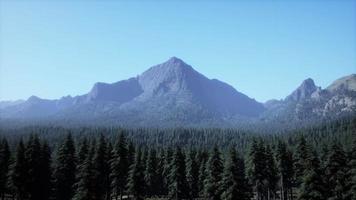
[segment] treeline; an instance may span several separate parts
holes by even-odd
[[[19,139],[15,150],[11,151],[6,138],[2,139],[0,145],[0,198],[5,199],[30,200],[94,200],[163,198],[168,199],[195,199],[230,200],[243,199],[270,200],[274,199],[289,200],[320,200],[329,199],[352,200],[356,199],[356,140],[354,136],[352,147],[348,151],[336,140],[324,146],[322,152],[316,152],[314,144],[303,135],[299,135],[295,146],[290,146],[285,140],[269,141],[259,137],[254,137],[248,145],[248,149],[244,156],[235,145],[230,146],[228,151],[222,151],[219,146],[214,146],[209,149],[201,148],[173,146],[161,148],[156,146],[137,145],[130,140],[125,132],[120,132],[114,142],[102,135],[98,138],[93,136],[74,139],[70,133],[63,137],[53,152],[45,139],[40,139],[37,134],[33,134],[25,141]]]

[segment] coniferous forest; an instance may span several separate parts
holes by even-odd
[[[296,130],[274,133],[259,133],[252,131],[229,129],[135,129],[113,128],[73,128],[51,127],[31,127],[0,130],[0,199],[33,200],[96,200],[141,199],[168,199],[259,200],[356,200],[356,118],[348,118],[332,122]]]

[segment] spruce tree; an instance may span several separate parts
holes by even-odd
[[[233,200],[237,199],[242,200],[247,200],[251,199],[247,180],[245,174],[245,170],[244,161],[240,158],[239,158],[235,149],[231,148],[226,166],[224,169],[224,171],[222,183],[222,192],[221,199],[226,200]]]
[[[95,153],[93,163],[93,167],[94,175],[93,173],[95,184],[94,182],[95,188],[94,195],[96,200],[104,200],[106,199],[109,192],[109,191],[106,190],[110,187],[109,184],[110,167],[109,163],[108,148],[107,143],[105,137],[101,134],[99,141],[98,147]]]
[[[265,176],[266,181],[267,197],[267,199],[275,199],[276,197],[277,183],[279,178],[278,175],[276,163],[270,146],[268,144],[265,151],[265,161],[266,165],[265,172],[266,178]]]
[[[347,191],[349,187],[347,180],[348,167],[347,164],[347,158],[346,154],[340,145],[341,144],[334,143],[331,148],[330,150],[330,154],[327,160],[326,169],[326,174],[327,180],[326,185],[328,185],[329,186],[327,194],[328,194],[328,198],[334,200],[346,200],[347,192]]]
[[[170,164],[170,172],[168,177],[169,181],[168,190],[169,188],[169,194],[168,192],[169,199],[173,199],[177,200],[184,199],[188,197],[188,188],[186,176],[186,168],[185,157],[182,151],[179,147],[177,147],[174,154]]]
[[[265,187],[266,171],[265,152],[262,141],[258,144],[255,138],[252,142],[249,152],[248,159],[248,173],[250,181],[250,183],[253,187],[254,191],[256,195],[256,199],[258,200],[262,199],[265,195],[266,188]]]
[[[349,155],[349,164],[348,162],[349,170],[348,174],[349,176],[349,182],[350,188],[348,192],[348,197],[354,200],[356,199],[356,136],[354,136],[353,141],[352,147],[350,152]]]
[[[315,151],[311,150],[306,150],[307,153],[304,168],[305,166],[304,171],[303,173],[301,186],[298,195],[298,200],[324,200],[326,199],[325,192],[325,185],[322,178],[322,172],[320,169],[320,162]],[[309,148],[311,147],[306,147]]]
[[[189,186],[190,198],[197,198],[199,195],[199,166],[197,162],[197,152],[194,150],[190,150],[190,151],[187,157],[187,181]]]
[[[75,185],[76,190],[72,199],[75,200],[96,200],[97,198],[95,191],[95,189],[100,186],[94,184],[94,176],[95,178],[93,163],[93,147],[91,147],[91,149],[83,162],[78,165],[78,173],[76,179],[77,179],[77,183]]]
[[[133,200],[143,200],[144,198],[144,186],[145,182],[144,177],[144,168],[141,161],[141,150],[139,149],[136,154],[135,158],[135,162],[130,166],[130,168],[127,186],[128,192],[129,197],[132,197]]]
[[[71,134],[68,134],[64,142],[60,146],[57,151],[55,166],[53,178],[54,180],[54,198],[62,200],[69,200],[73,198],[74,192],[74,184],[76,180],[75,176],[76,172],[76,154],[74,142]]]
[[[293,195],[293,180],[294,174],[293,159],[292,154],[287,148],[285,143],[281,141],[279,141],[277,148],[277,152],[276,156],[278,173],[279,173],[279,180],[280,194],[281,200],[292,199]]]
[[[26,165],[28,168],[28,176],[26,182],[26,188],[28,192],[29,196],[29,200],[41,200],[41,196],[42,190],[40,183],[41,183],[42,174],[41,163],[42,165],[41,158],[42,154],[41,149],[41,145],[39,139],[37,135],[31,135],[29,140],[28,141],[25,153]]]
[[[306,167],[305,166],[307,162],[307,154],[308,156],[307,144],[304,136],[302,134],[299,139],[296,147],[295,158],[295,166],[296,172],[295,170],[296,181],[296,185],[298,188],[301,184],[303,180],[304,171]]]
[[[198,181],[199,196],[204,196],[204,186],[207,175],[206,164],[207,166],[208,154],[204,151],[199,153],[199,176]]]
[[[110,161],[110,172],[111,186],[113,197],[117,198],[119,195],[121,200],[126,188],[127,177],[129,169],[128,162],[128,150],[127,143],[125,135],[121,133],[113,151],[112,155],[112,159]]]
[[[78,158],[77,160],[77,164],[79,165],[85,161],[87,157],[89,152],[89,147],[88,140],[85,136],[85,138],[81,140],[79,147],[77,158]]]
[[[220,186],[222,178],[223,170],[223,165],[221,157],[221,154],[216,145],[211,153],[211,154],[207,164],[207,175],[204,186],[205,192],[205,197],[214,200],[219,200],[221,195],[221,190]]]
[[[159,195],[157,196],[161,196],[165,194],[165,188],[166,188],[164,179],[164,175],[165,159],[165,151],[162,149],[161,148],[159,155],[157,159],[158,159],[157,174],[157,179],[158,183],[157,184],[158,190],[157,194]]]
[[[0,142],[0,196],[3,200],[4,199],[4,195],[8,192],[7,184],[8,180],[9,167],[10,163],[10,152],[8,143],[6,139],[4,137]]]
[[[159,183],[157,169],[158,171],[158,162],[156,154],[156,152],[154,149],[150,149],[147,161],[145,172],[145,178],[146,194],[149,198],[158,194],[158,185]]]
[[[46,200],[50,199],[52,186],[51,177],[52,177],[51,160],[51,151],[47,141],[44,141],[42,145],[41,152],[40,171],[41,175],[40,176],[40,181],[38,184],[41,191],[40,194],[40,198],[37,200]]]
[[[163,187],[163,193],[164,195],[168,195],[168,187],[170,184],[169,180],[170,181],[168,177],[169,177],[171,164],[173,157],[173,151],[170,146],[169,148],[168,146],[165,156],[163,172],[163,179],[164,182]]]
[[[10,170],[10,182],[11,190],[15,192],[16,199],[20,200],[24,200],[28,198],[28,194],[26,186],[26,181],[28,177],[28,170],[26,161],[25,156],[25,154],[26,148],[21,138],[17,146],[14,163],[11,165]]]

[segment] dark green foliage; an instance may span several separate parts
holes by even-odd
[[[71,134],[68,134],[63,144],[59,147],[57,152],[54,173],[53,177],[54,179],[54,199],[69,200],[74,196],[74,191],[73,186],[75,182],[76,168],[76,154],[74,142],[72,138]]]
[[[199,182],[198,183],[199,195],[202,196],[204,195],[204,186],[207,175],[206,164],[207,166],[208,154],[205,152],[201,152],[198,154],[199,160],[199,179],[198,177]]]
[[[278,180],[278,174],[275,160],[271,149],[269,145],[267,145],[265,152],[265,165],[266,163],[265,170],[265,183],[267,191],[267,195],[266,193],[267,199],[269,199],[276,198],[277,184]]]
[[[298,200],[325,200],[326,198],[325,191],[326,193],[325,187],[326,187],[324,182],[322,178],[323,174],[320,168],[320,162],[314,150],[306,150],[307,153],[305,163],[305,167],[303,173],[301,186],[298,195]]]
[[[207,176],[205,180],[204,188],[205,192],[205,197],[214,200],[219,200],[221,195],[221,189],[220,187],[222,178],[223,170],[223,165],[221,157],[221,154],[217,147],[215,146],[213,150],[207,163],[206,169],[207,171]]]
[[[26,149],[22,140],[20,140],[16,150],[16,153],[14,162],[11,168],[10,175],[10,185],[13,191],[17,198],[17,199],[22,200],[26,199],[28,196],[26,181],[28,177],[28,170],[26,161],[25,157],[25,153]]]
[[[41,196],[42,190],[41,185],[42,179],[41,181],[42,175],[42,165],[41,158],[42,154],[41,149],[41,145],[39,139],[37,135],[31,135],[26,147],[25,156],[27,169],[28,171],[28,176],[26,180],[26,190],[28,191],[29,199],[30,200],[40,200],[42,195]]]
[[[130,167],[130,168],[127,186],[128,190],[128,192],[133,199],[136,200],[143,200],[144,198],[144,188],[145,183],[144,176],[144,167],[141,158],[142,154],[140,149],[136,152],[135,161]]]
[[[38,184],[40,189],[40,196],[38,200],[46,200],[50,199],[52,187],[51,176],[52,176],[51,161],[51,150],[49,146],[48,145],[47,141],[44,141],[42,147],[41,151],[40,172],[40,182],[34,184]]]
[[[189,187],[189,196],[192,198],[197,198],[199,195],[199,166],[197,160],[197,152],[194,150],[190,150],[188,155],[187,158],[187,180]]]
[[[355,200],[356,198],[356,133],[353,139],[353,145],[350,152],[349,165],[348,163],[349,169],[349,173],[348,171],[349,179],[350,189],[348,193],[348,196],[353,200]]]
[[[76,190],[74,195],[72,199],[75,200],[93,200],[97,199],[96,196],[95,190],[97,189],[98,185],[95,184],[94,180],[95,176],[93,164],[93,150],[90,150],[89,154],[86,157],[84,161],[83,161],[78,165],[77,182],[75,185]]]
[[[137,129],[103,128],[79,128],[67,129],[55,127],[30,127],[26,129],[6,130],[0,129],[0,134],[8,141],[0,140],[0,162],[5,164],[0,164],[0,193],[5,194],[5,199],[27,200],[31,199],[42,200],[46,199],[61,200],[78,199],[109,200],[121,198],[138,199],[164,199],[168,197],[172,199],[245,199],[251,194],[254,200],[266,200],[270,199],[293,200],[297,196],[301,199],[330,199],[351,200],[356,199],[356,138],[354,134],[356,129],[356,119],[339,121],[308,129],[302,129],[292,132],[265,135],[232,129]],[[237,153],[227,152],[227,146],[233,146],[239,150],[241,156],[231,156]],[[245,157],[249,182],[246,181],[243,161]],[[216,146],[209,156],[208,151],[215,142]],[[70,136],[63,135],[68,131],[73,132],[74,139]],[[55,151],[52,164],[51,148]],[[23,144],[21,138],[25,138],[27,146]],[[172,152],[172,146],[180,147]],[[118,139],[116,134],[119,129],[120,133]],[[30,136],[32,132],[38,134]],[[57,141],[64,141],[60,145]],[[320,155],[322,163],[318,160]],[[77,155],[75,149],[79,149]],[[136,154],[136,149],[140,149]]]
[[[158,189],[159,191],[159,185],[158,166],[158,162],[156,152],[154,149],[150,149],[149,154],[147,160],[145,172],[145,178],[146,192],[146,196],[151,197],[155,196],[159,194]]]
[[[279,179],[280,195],[282,200],[290,198],[291,199],[293,195],[293,186],[294,174],[293,161],[293,157],[292,153],[288,150],[285,143],[281,141],[279,141],[277,149],[276,159],[277,161],[277,167],[279,174]]]
[[[174,200],[184,199],[188,198],[189,195],[187,182],[186,175],[186,168],[185,157],[181,149],[178,147],[176,149],[170,164],[170,170],[168,178],[169,180],[169,186],[168,184],[169,194],[168,192],[169,199],[176,199]]]
[[[308,156],[306,140],[304,136],[302,135],[299,139],[296,149],[295,156],[295,165],[296,173],[295,171],[296,179],[296,186],[300,186],[303,181],[304,169],[305,171],[307,160],[307,154]]]
[[[233,147],[230,151],[228,161],[226,166],[224,170],[224,173],[222,183],[222,192],[221,199],[228,200],[233,200],[237,199],[242,200],[248,200],[252,197],[250,197],[250,192],[245,174],[245,170],[244,161],[240,158],[237,156],[237,152]]]
[[[94,156],[93,163],[93,173],[95,190],[94,191],[94,195],[95,199],[100,200],[104,200],[109,198],[110,190],[110,184],[109,175],[110,177],[109,153],[107,143],[105,137],[101,134],[99,141],[99,143]]]
[[[112,153],[112,157],[110,161],[110,168],[111,172],[110,175],[111,183],[112,195],[116,200],[119,195],[121,200],[126,188],[127,177],[129,169],[128,152],[128,148],[126,139],[125,134],[121,133]]]
[[[347,181],[348,166],[346,153],[344,151],[340,145],[341,144],[334,143],[331,148],[326,167],[326,174],[327,180],[326,185],[329,186],[327,193],[328,195],[328,199],[335,200],[342,200],[347,199],[346,197],[348,194],[349,184]]]
[[[8,179],[9,168],[10,162],[10,152],[8,143],[6,139],[4,137],[0,142],[0,197],[2,198],[8,191],[7,185]]]
[[[250,183],[252,186],[256,195],[256,197],[258,200],[264,197],[265,197],[266,193],[265,194],[266,189],[265,184],[266,184],[265,179],[267,178],[266,173],[266,169],[265,150],[262,141],[259,142],[259,143],[255,140],[253,140],[250,150],[248,158],[248,173],[250,181]]]

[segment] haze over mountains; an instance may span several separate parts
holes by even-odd
[[[304,122],[341,117],[347,115],[356,115],[356,73],[339,79],[325,89],[316,86],[313,80],[308,77],[299,87],[283,100],[271,100],[265,103],[261,103],[239,92],[230,85],[215,79],[209,79],[178,58],[173,57],[167,61],[150,68],[139,76],[111,84],[105,83],[96,83],[87,94],[73,97],[67,96],[57,100],[46,100],[32,95],[27,101],[0,102],[0,120],[17,120],[28,121],[84,123],[132,126],[168,127],[173,126],[213,126],[217,127],[232,126],[237,126],[248,123],[269,122],[287,123],[294,122]]]

